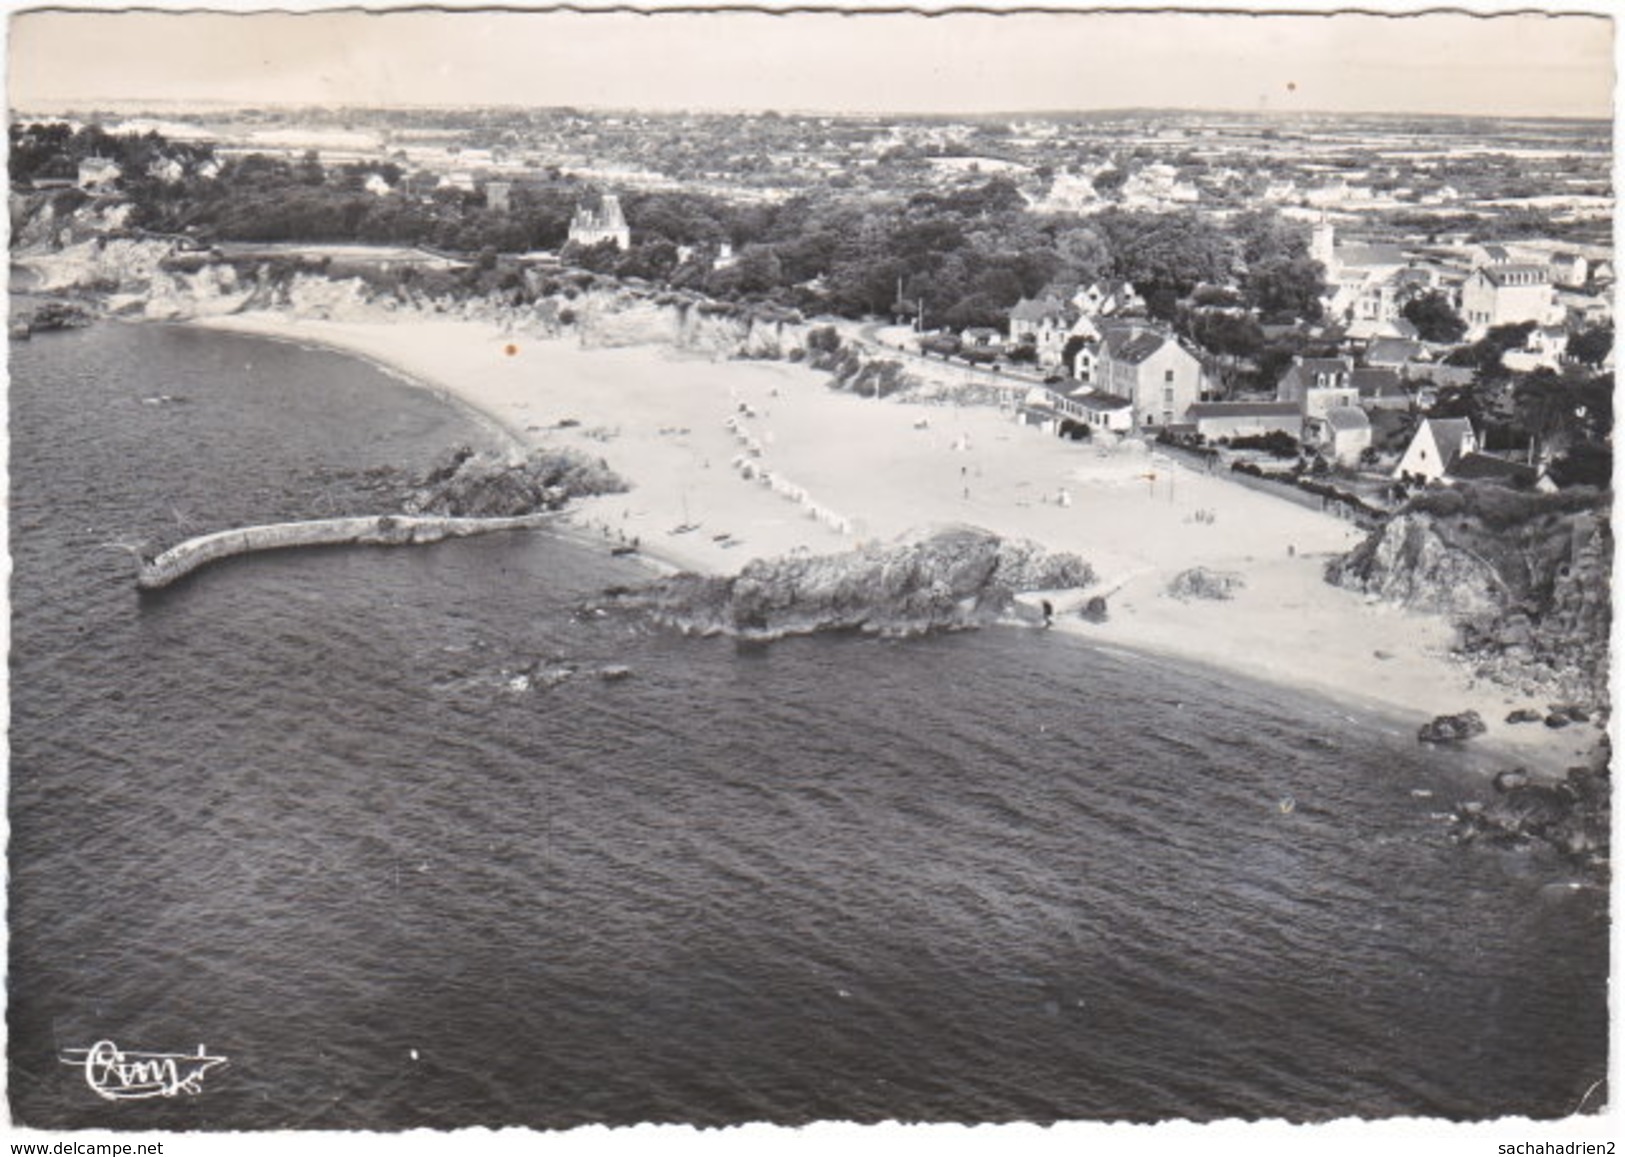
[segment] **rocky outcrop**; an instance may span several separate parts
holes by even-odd
[[[1418,730],[1418,742],[1434,744],[1458,743],[1482,734],[1488,729],[1477,711],[1468,710],[1458,714],[1437,716]]]
[[[1472,662],[1475,674],[1532,695],[1542,692],[1596,708],[1608,703],[1608,644],[1611,622],[1611,536],[1607,496],[1572,490],[1550,495],[1520,493],[1492,487],[1463,487],[1452,491],[1424,493],[1326,570],[1328,581],[1398,605],[1450,615],[1460,629],[1459,652]]]
[[[721,577],[680,574],[616,596],[618,604],[639,609],[662,623],[690,633],[723,634],[757,639],[829,631],[860,631],[897,636],[978,626],[1010,612],[1019,592],[1081,588],[1095,581],[1090,566],[1073,554],[1053,554],[1032,543],[1006,539],[976,528],[951,528],[914,539],[833,556],[797,555],[749,563],[737,576]]]
[[[1430,515],[1401,512],[1380,527],[1350,553],[1332,561],[1327,568],[1327,581],[1409,608],[1461,616],[1492,612],[1501,604],[1501,584],[1495,568],[1469,548],[1460,547]]]
[[[1461,843],[1481,841],[1500,846],[1546,845],[1593,874],[1607,871],[1611,836],[1611,780],[1605,760],[1595,767],[1574,767],[1555,783],[1539,782],[1521,770],[1500,773],[1494,778],[1495,795],[1486,801],[1472,800],[1460,803],[1451,817],[1451,836]]]
[[[1203,567],[1194,567],[1181,572],[1170,581],[1166,593],[1175,599],[1228,600],[1233,598],[1235,592],[1244,588],[1245,582],[1241,575],[1232,572],[1218,571]]]
[[[476,452],[467,446],[454,450],[428,472],[403,503],[409,513],[426,513],[457,517],[507,517],[560,509],[570,497],[625,492],[628,486],[605,462],[566,448],[536,449],[523,458],[512,459],[491,452]]]

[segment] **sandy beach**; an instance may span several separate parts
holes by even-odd
[[[1480,679],[1448,653],[1454,632],[1442,618],[1407,612],[1328,585],[1320,577],[1327,557],[1350,549],[1363,535],[1351,523],[1198,471],[1132,442],[1115,448],[1056,439],[993,408],[913,404],[862,398],[829,389],[824,375],[799,365],[759,361],[715,361],[655,346],[583,349],[572,339],[542,340],[463,320],[319,321],[262,313],[200,319],[208,327],[327,346],[369,358],[488,415],[521,446],[564,445],[601,455],[633,485],[629,493],[578,501],[570,518],[579,532],[614,545],[635,543],[643,555],[673,567],[725,574],[753,559],[797,552],[830,553],[938,525],[968,523],[1082,555],[1101,577],[1096,589],[1063,600],[1057,626],[1104,645],[1147,650],[1326,696],[1353,712],[1382,712],[1411,728],[1438,714],[1476,709],[1490,728],[1476,746],[1488,772],[1517,763],[1549,771],[1580,762],[1599,734],[1591,725],[1559,731],[1502,722],[1511,708],[1546,704]],[[1229,601],[1182,601],[1166,594],[1171,577],[1195,565],[1236,573],[1245,583]],[[1095,592],[1108,595],[1109,621],[1093,625],[1063,612]]]

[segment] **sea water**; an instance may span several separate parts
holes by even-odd
[[[344,479],[373,465],[420,469],[449,446],[491,437],[464,414],[358,360],[274,342],[166,326],[107,323],[11,346],[10,1095],[16,1120],[38,1128],[230,1129],[569,1126],[595,1122],[1011,1121],[1561,1115],[1601,1105],[1606,1057],[1607,902],[1550,855],[1453,846],[1440,816],[1484,792],[1493,758],[1425,750],[1388,720],[1352,717],[1340,703],[1015,627],[905,641],[819,636],[756,647],[682,637],[584,609],[604,586],[642,578],[635,562],[545,533],[510,534],[410,549],[334,548],[233,559],[157,595],[137,596],[132,548],[251,521],[368,512]],[[225,1058],[193,1092],[139,1101],[105,1101],[69,1057],[97,1043]]]

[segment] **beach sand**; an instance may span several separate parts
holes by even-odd
[[[1490,733],[1467,750],[1482,752],[1486,772],[1517,764],[1552,772],[1583,760],[1600,733],[1588,724],[1560,731],[1502,722],[1512,707],[1546,705],[1474,676],[1448,652],[1454,633],[1444,618],[1401,610],[1324,583],[1324,563],[1363,537],[1353,524],[1183,465],[1133,442],[1117,449],[1056,439],[992,407],[906,404],[831,391],[825,374],[787,363],[713,360],[655,346],[583,349],[572,339],[539,340],[482,323],[449,320],[319,321],[262,312],[205,319],[198,325],[333,347],[382,363],[491,417],[521,446],[571,446],[602,457],[633,486],[629,493],[577,501],[571,519],[578,532],[612,547],[635,542],[644,556],[680,569],[726,574],[757,558],[797,552],[830,553],[940,525],[967,523],[1082,555],[1101,577],[1096,589],[1058,601],[1057,626],[1104,645],[1147,650],[1323,695],[1357,713],[1380,712],[1411,728],[1441,713],[1478,710]],[[1178,600],[1165,593],[1171,577],[1194,565],[1235,573],[1246,584],[1227,601]],[[1067,612],[1094,592],[1108,597],[1108,621],[1090,624]],[[741,462],[772,477],[746,479]]]

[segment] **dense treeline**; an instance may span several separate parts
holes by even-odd
[[[1183,301],[1201,286],[1236,286],[1235,304],[1280,317],[1317,316],[1321,270],[1306,255],[1306,238],[1271,213],[1247,213],[1226,233],[1198,213],[1143,213],[1114,208],[1090,217],[1035,214],[1015,182],[996,177],[949,191],[887,196],[822,191],[778,203],[738,203],[692,192],[636,191],[621,195],[635,243],[626,253],[609,246],[566,252],[573,261],[593,270],[695,289],[725,300],[761,302],[852,316],[897,313],[923,318],[927,327],[1002,326],[1016,301],[1048,292],[1064,295],[1099,277],[1132,281],[1156,317],[1177,318]],[[98,154],[118,161],[135,228],[194,236],[201,241],[290,241],[413,244],[474,253],[566,248],[569,220],[578,204],[595,201],[599,189],[563,175],[515,181],[505,210],[491,209],[482,193],[441,185],[435,173],[410,173],[392,161],[323,166],[313,152],[297,160],[258,155],[216,156],[210,145],[172,143],[157,135],[114,137],[93,126],[12,125],[13,180],[73,175],[78,159]],[[1208,322],[1208,330],[1234,330],[1233,324]]]

